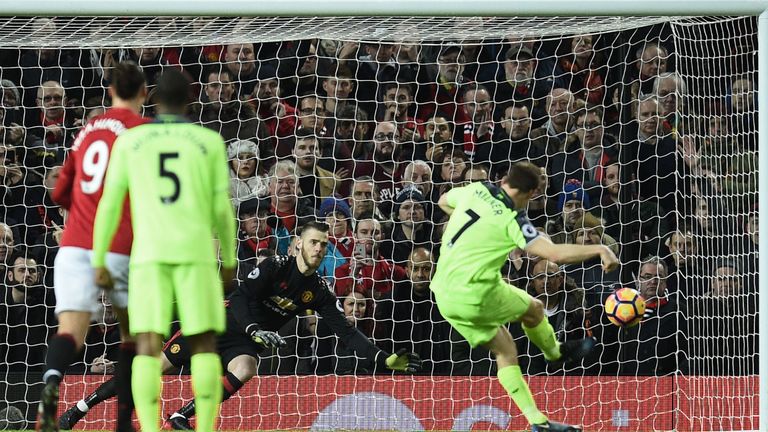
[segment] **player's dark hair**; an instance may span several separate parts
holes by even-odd
[[[529,162],[519,162],[512,164],[507,175],[506,184],[511,188],[516,189],[523,193],[526,193],[535,189],[539,186],[539,180],[541,173],[540,168]]]
[[[157,91],[156,95],[158,104],[162,105],[167,108],[177,111],[183,111],[189,102],[189,81],[185,75],[178,69],[172,68],[164,70],[157,82]]]
[[[118,98],[126,100],[134,99],[146,85],[146,80],[144,74],[137,64],[131,61],[125,61],[117,64],[112,71],[111,83],[110,86]]]
[[[323,222],[315,221],[308,221],[301,226],[301,231],[296,233],[300,236],[305,232],[310,229],[314,229],[325,233],[329,233],[329,225]]]

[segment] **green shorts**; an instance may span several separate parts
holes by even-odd
[[[216,264],[203,264],[199,263],[179,264],[150,263],[146,264],[130,265],[129,274],[128,307],[131,334],[137,334],[150,332],[168,336],[174,315],[174,306],[184,334],[194,335],[212,331],[222,334],[226,325],[226,318],[223,300],[223,290]]]
[[[482,345],[492,340],[497,333],[499,328],[510,322],[517,322],[528,309],[533,298],[525,291],[509,284],[500,278],[496,281],[485,282],[481,285],[477,283],[472,284],[471,291],[476,292],[482,298],[464,302],[460,298],[450,295],[450,286],[435,293],[435,297],[439,310],[443,316],[469,343],[473,348]]]

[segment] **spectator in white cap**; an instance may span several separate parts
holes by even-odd
[[[259,151],[258,145],[254,142],[249,140],[234,140],[228,146],[228,158],[230,166],[230,185],[233,204],[237,205],[242,202],[255,197],[263,197],[267,195],[268,191],[268,181],[266,177],[259,175],[258,171]]]

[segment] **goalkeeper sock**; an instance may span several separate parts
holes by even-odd
[[[217,418],[219,405],[222,399],[222,387],[219,381],[222,373],[221,361],[219,355],[214,353],[201,353],[192,356],[191,360],[191,364],[193,391],[195,398],[195,403],[197,414],[196,431],[201,432],[209,432],[214,430],[215,423]]]
[[[114,376],[102,384],[92,393],[82,401],[85,405],[84,408],[78,401],[78,409],[84,412],[98,404],[106,400],[115,396],[117,392],[116,379]]]
[[[135,343],[131,342],[122,342],[119,349],[118,362],[115,375],[117,383],[117,430],[124,431],[132,429],[132,415],[134,408],[134,404],[131,389],[131,373],[133,360],[136,355],[136,350]]]
[[[161,392],[162,384],[162,367],[160,359],[152,356],[142,355],[137,355],[133,360],[132,383],[133,398],[135,403],[137,416],[139,420],[142,432],[159,432],[159,414],[158,403]]]
[[[498,378],[504,389],[505,389],[526,418],[529,424],[542,424],[548,421],[547,417],[538,409],[528,386],[518,365],[511,365],[498,370]]]
[[[45,372],[43,376],[43,380],[46,384],[51,382],[58,385],[61,381],[64,374],[68,366],[72,363],[76,356],[77,346],[73,336],[71,334],[63,333],[54,335],[49,341],[48,348],[46,355],[46,359]]]
[[[223,386],[223,393],[222,402],[227,400],[234,394],[244,385],[235,375],[228,371],[227,374],[221,378]],[[194,400],[189,402],[170,417],[172,418],[180,416],[188,419],[195,415],[196,409]]]
[[[530,328],[522,325],[523,329],[530,341],[542,351],[546,360],[552,361],[557,360],[561,357],[560,350],[560,344],[557,340],[552,326],[549,323],[548,319],[544,318],[538,325]]]

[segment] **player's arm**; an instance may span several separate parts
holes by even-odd
[[[71,195],[74,183],[75,173],[75,159],[73,154],[70,154],[66,159],[59,176],[54,189],[52,192],[51,197],[54,202],[66,210],[69,210],[71,205]]]
[[[375,346],[372,342],[349,322],[344,315],[338,301],[328,292],[322,292],[323,298],[317,311],[331,330],[345,345],[356,353],[373,361],[379,368],[412,373],[418,372],[421,368],[421,360],[417,354],[408,352],[403,349],[394,354],[389,354]]]
[[[458,203],[459,197],[459,189],[463,188],[454,188],[439,197],[438,205],[446,214],[450,216],[452,214]]]
[[[116,140],[113,146],[103,187],[103,193],[99,203],[94,222],[94,230],[92,264],[93,268],[101,268],[105,267],[106,256],[121,219],[123,206],[128,189],[128,171],[126,166],[121,137]]]
[[[213,197],[214,227],[215,232],[219,240],[220,248],[220,254],[223,268],[234,269],[236,265],[236,226],[235,217],[230,198],[230,189],[228,167],[226,153],[224,144],[222,142],[217,144],[221,150],[213,152],[213,164],[212,171],[215,188]]]
[[[229,297],[229,308],[237,324],[244,333],[249,335],[255,330],[260,329],[259,321],[250,306],[251,303],[261,298],[265,298],[269,296],[268,290],[275,271],[274,257],[266,259],[253,270]]]
[[[617,258],[613,252],[606,246],[602,245],[584,245],[562,244],[554,244],[547,237],[539,236],[533,241],[529,242],[525,248],[527,253],[541,257],[554,262],[562,264],[579,263],[599,256],[601,258],[604,271],[608,272],[613,270],[618,267],[619,263]]]

